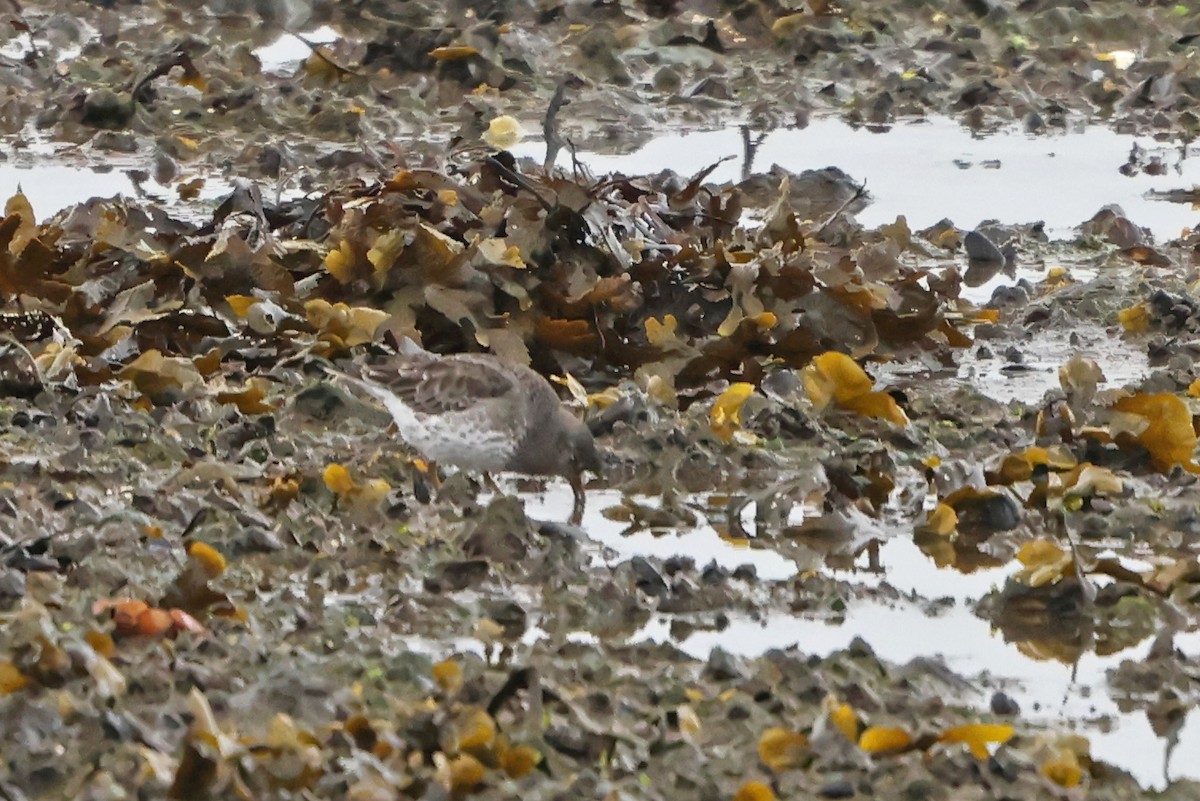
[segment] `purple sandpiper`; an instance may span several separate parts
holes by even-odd
[[[587,426],[562,405],[548,380],[526,366],[508,363],[490,354],[436,355],[405,341],[402,352],[383,363],[363,365],[360,378],[334,369],[330,372],[367,393],[384,405],[395,421],[401,437],[428,460],[472,471],[503,472],[565,477],[574,491],[573,523],[581,519],[585,501],[582,472],[598,472],[602,464],[592,435]]]

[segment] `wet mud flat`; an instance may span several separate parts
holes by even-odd
[[[6,723],[0,790],[5,797],[608,798],[1194,798],[1198,789],[1200,667],[1194,412],[1200,409],[1193,220],[1193,14],[1183,6],[888,8],[666,5],[292,4],[266,11],[213,3],[188,18],[167,8],[29,4],[8,18],[0,234],[0,716]],[[611,457],[575,527],[568,486],[507,476],[498,495],[468,474],[434,477],[379,410],[328,381],[319,364],[379,357],[384,340],[406,335],[439,352],[486,350],[553,376]]]

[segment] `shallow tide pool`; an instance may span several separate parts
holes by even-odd
[[[737,655],[754,657],[774,648],[796,647],[801,653],[822,656],[847,647],[859,636],[882,658],[899,666],[919,658],[939,660],[974,686],[978,709],[983,713],[993,692],[1003,690],[1021,706],[1015,725],[1027,720],[1059,732],[1076,731],[1090,739],[1093,756],[1130,772],[1145,787],[1164,787],[1167,777],[1200,779],[1200,762],[1189,756],[1200,753],[1200,714],[1189,715],[1169,764],[1165,762],[1167,743],[1154,734],[1143,712],[1122,713],[1107,692],[1107,672],[1126,660],[1143,660],[1151,645],[1150,639],[1108,657],[1087,652],[1074,664],[1032,659],[971,611],[972,604],[1016,570],[1013,565],[966,574],[938,567],[903,534],[880,545],[881,574],[862,569],[834,574],[864,588],[886,583],[913,599],[887,603],[852,598],[837,621],[776,612],[759,621],[735,615],[721,632],[696,630],[679,642],[671,639],[669,615],[656,616],[635,637],[672,643],[700,660],[718,646]],[[730,570],[746,563],[754,566],[761,581],[788,580],[797,573],[794,562],[769,549],[739,547],[721,538],[709,525],[625,534],[626,525],[604,517],[604,509],[620,504],[620,492],[590,489],[582,528],[590,542],[594,566],[613,565],[637,556],[659,558],[681,555],[691,557],[700,568],[711,562]],[[564,520],[573,504],[570,488],[556,482],[542,493],[523,496],[528,514],[535,519]],[[1200,632],[1178,636],[1175,647],[1194,658],[1200,655]],[[933,614],[916,598],[952,600]]]
[[[972,229],[988,219],[1010,224],[1044,222],[1050,239],[1072,239],[1075,227],[1109,204],[1119,204],[1132,221],[1150,230],[1158,241],[1169,241],[1200,222],[1200,215],[1188,204],[1168,203],[1148,193],[1191,189],[1200,182],[1200,159],[1193,147],[1155,141],[1152,137],[1126,135],[1093,125],[1032,136],[1014,128],[976,134],[948,117],[896,123],[884,131],[852,126],[837,119],[815,119],[805,127],[767,132],[753,159],[754,172],[766,172],[774,163],[793,172],[836,166],[864,185],[874,201],[856,217],[869,228],[892,222],[902,214],[915,230],[949,219],[962,229]],[[733,157],[717,167],[708,180],[718,183],[740,180],[744,147],[739,128],[712,131],[675,133],[658,136],[635,151],[619,154],[580,151],[578,159],[597,175],[617,171],[632,175],[669,170],[692,176],[722,158]],[[1154,175],[1141,171],[1129,176],[1119,172],[1135,147],[1160,158],[1163,174]],[[515,153],[541,161],[545,145],[530,141],[514,149]],[[570,153],[559,153],[559,166],[569,165]]]

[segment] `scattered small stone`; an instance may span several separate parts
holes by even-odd
[[[509,641],[515,641],[523,635],[527,627],[527,614],[525,609],[515,601],[507,600],[486,601],[482,606],[482,610],[487,617],[499,624],[503,631],[504,638]]]
[[[663,572],[667,575],[673,577],[678,573],[691,572],[695,571],[695,561],[690,557],[682,555],[677,555],[667,558],[663,563]]]
[[[674,617],[671,621],[669,629],[671,638],[677,642],[684,642],[697,628],[689,621],[679,617]]]
[[[300,413],[319,420],[331,420],[339,415],[339,410],[343,409],[347,404],[349,397],[345,391],[330,383],[318,383],[299,391],[292,401],[292,408]]]
[[[840,779],[829,782],[818,790],[818,795],[823,798],[840,799],[851,798],[855,796],[855,791],[853,785],[848,781],[844,779]]]
[[[663,598],[669,594],[670,590],[667,584],[660,574],[645,558],[638,556],[628,561],[634,575],[636,587],[642,592],[653,597]]]
[[[1008,716],[1017,716],[1020,712],[1020,707],[1016,701],[1003,691],[998,691],[992,695],[990,702],[990,707],[993,713],[997,715]]]
[[[988,305],[998,307],[1020,306],[1028,303],[1031,295],[1029,290],[1019,284],[1018,285],[997,287],[994,291]]]
[[[740,658],[717,646],[712,650],[704,670],[705,674],[712,679],[718,681],[725,681],[743,678],[746,674],[746,666]]]
[[[437,570],[436,575],[428,577],[425,581],[425,591],[436,593],[461,591],[477,584],[485,578],[489,571],[489,563],[486,559],[455,560],[442,564]]]
[[[105,710],[102,714],[100,720],[102,730],[107,738],[124,742],[131,741],[140,734],[138,725],[125,714],[111,710]]]
[[[977,230],[966,233],[963,242],[969,260],[987,263],[1002,263],[1006,260],[1001,249],[985,235]]]
[[[709,585],[719,584],[724,582],[731,576],[730,571],[714,562],[710,562],[703,570],[700,576],[702,583]]]
[[[974,333],[978,339],[999,339],[1005,336],[1008,330],[1006,326],[989,323],[982,323],[974,328]]]
[[[853,658],[865,658],[863,657],[875,658],[875,652],[871,645],[864,639],[857,635],[849,644],[846,649],[846,653]]]
[[[1051,310],[1044,306],[1039,306],[1030,310],[1023,320],[1026,325],[1045,322],[1051,318]]]
[[[0,572],[0,601],[24,597],[26,590],[26,579],[24,573],[13,568],[2,568]]]
[[[900,801],[930,801],[946,797],[947,791],[943,785],[928,779],[916,779],[902,789],[900,795]]]
[[[756,582],[758,578],[756,565],[751,564],[742,564],[735,569],[732,575],[733,579],[747,582]]]
[[[1004,757],[999,754],[994,754],[988,760],[987,765],[989,773],[1000,777],[1009,783],[1014,782],[1018,779],[1021,769],[1013,760]]]
[[[968,531],[976,527],[992,531],[1006,531],[1015,528],[1021,521],[1021,508],[1012,497],[1006,494],[968,499],[956,509],[959,515],[959,531]]]

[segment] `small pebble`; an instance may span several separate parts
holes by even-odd
[[[752,564],[742,564],[735,569],[732,575],[734,579],[747,582],[753,582],[757,580],[757,568]]]
[[[998,691],[992,697],[990,703],[991,710],[995,715],[1010,716],[1015,716],[1019,714],[1020,708],[1016,701],[1002,691]]]
[[[645,559],[641,556],[632,558],[629,563],[632,570],[637,588],[646,594],[655,597],[664,597],[669,594],[669,589],[665,581],[654,567]]]
[[[850,798],[854,797],[855,793],[854,789],[850,782],[844,779],[834,781],[825,785],[818,791],[818,795],[823,798],[839,799]]]
[[[718,646],[711,652],[704,671],[705,675],[716,681],[724,681],[744,678],[746,674],[746,667],[739,658]]]

